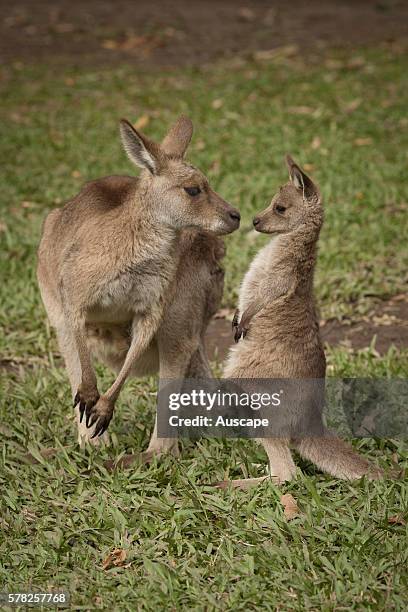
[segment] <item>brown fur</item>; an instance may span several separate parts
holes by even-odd
[[[240,291],[239,306],[234,322],[236,342],[242,339],[231,351],[223,374],[229,378],[264,378],[321,379],[325,377],[326,363],[320,334],[313,293],[313,277],[316,260],[318,238],[323,221],[323,212],[319,190],[289,156],[287,160],[291,180],[273,198],[270,206],[254,219],[255,230],[276,235],[272,241],[258,254],[247,272]],[[305,457],[313,462],[320,468],[340,478],[358,478],[365,475],[375,478],[380,475],[380,471],[354,452],[351,448],[327,431],[321,422],[322,436],[297,439],[261,439],[270,461],[271,475],[280,481],[289,480],[296,472],[289,448],[290,443]]]
[[[131,374],[143,374],[160,371],[160,378],[182,378],[189,369],[208,376],[209,370],[202,342],[202,337],[209,319],[222,294],[223,276],[219,261],[223,255],[223,243],[215,234],[227,234],[239,226],[239,213],[212,190],[203,174],[182,160],[192,134],[192,122],[182,117],[171,129],[161,145],[151,142],[124,120],[121,124],[122,141],[131,160],[144,169],[139,178],[112,176],[87,183],[79,194],[59,209],[52,211],[45,221],[38,255],[38,278],[42,296],[50,321],[56,329],[60,347],[65,359],[77,410],[80,443],[104,433],[112,417],[116,400],[127,377]],[[91,356],[97,356],[119,371],[112,386],[100,397]],[[158,440],[154,432],[149,449],[154,452],[170,448],[174,441]]]

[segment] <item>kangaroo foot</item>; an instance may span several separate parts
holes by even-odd
[[[174,457],[180,455],[177,447],[172,449],[163,450],[160,452],[157,450],[147,450],[141,453],[135,454],[129,454],[125,455],[118,460],[120,461],[109,460],[104,463],[105,466],[108,471],[112,471],[116,469],[125,469],[129,468],[133,465],[138,464],[148,464],[156,457],[158,458],[167,453],[171,453]]]
[[[166,446],[148,449],[141,453],[141,461],[146,464],[147,464],[154,460],[154,458],[159,458],[166,454],[170,454],[175,457],[178,457],[180,454],[179,449],[177,444],[170,447]]]

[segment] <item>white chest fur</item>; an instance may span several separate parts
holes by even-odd
[[[260,250],[252,262],[242,282],[239,295],[239,309],[242,314],[250,303],[261,296],[261,289],[266,283],[268,278],[271,274],[271,270],[273,265],[273,259],[278,250],[279,242],[279,236],[275,236],[271,240],[264,248]]]

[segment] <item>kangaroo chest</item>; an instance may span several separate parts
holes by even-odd
[[[239,308],[242,313],[254,300],[262,298],[262,287],[271,282],[271,271],[273,264],[273,259],[274,255],[278,250],[278,237],[275,237],[258,253],[252,262],[243,280],[239,295]]]
[[[88,314],[87,318],[89,322],[121,323],[129,321],[156,308],[160,308],[169,285],[175,276],[177,265],[177,259],[172,252],[168,252],[165,257],[152,253],[147,257],[136,261],[123,263],[119,265],[115,273],[105,280],[98,293],[96,302]]]

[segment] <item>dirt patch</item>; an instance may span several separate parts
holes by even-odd
[[[357,320],[346,320],[342,321],[332,320],[321,322],[321,332],[323,340],[328,346],[343,346],[355,350],[367,348],[374,343],[375,350],[380,354],[385,354],[392,345],[399,349],[408,349],[408,295],[403,294],[394,297],[389,300],[378,305],[376,309],[368,316]],[[209,326],[206,339],[207,350],[211,360],[223,362],[232,343],[231,322],[233,311],[221,313],[222,317],[214,319]]]
[[[240,2],[233,0],[161,0],[154,2],[143,0],[105,0],[90,0],[83,2],[72,0],[16,0],[12,3],[2,2],[0,8],[0,55],[3,62],[15,61],[34,62],[43,61],[47,63],[62,61],[68,64],[94,64],[103,65],[128,61],[143,67],[193,65],[207,63],[221,57],[270,49],[285,45],[295,45],[301,49],[329,47],[359,46],[406,39],[408,34],[408,3],[401,0],[353,0],[344,1],[304,0],[281,1],[252,0]]]
[[[321,321],[321,332],[323,340],[328,346],[342,346],[355,350],[363,349],[373,345],[378,354],[385,354],[392,345],[400,350],[408,349],[408,295],[401,294],[379,304],[374,311],[365,317],[354,320],[335,320]],[[206,347],[210,360],[220,363],[224,361],[233,342],[231,324],[233,313],[233,309],[222,309],[209,325],[206,337]],[[32,357],[27,359],[21,358],[8,358],[0,359],[0,369],[7,371],[11,374],[23,376],[24,370],[36,367],[47,367],[49,363],[47,358]],[[55,353],[54,361],[57,365],[62,364],[61,356]]]

